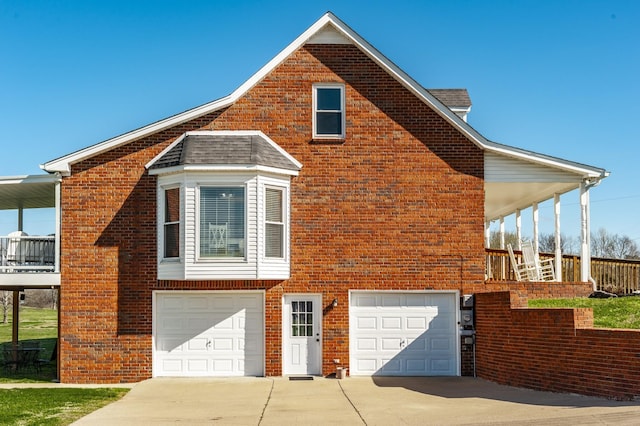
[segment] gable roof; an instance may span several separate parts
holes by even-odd
[[[275,169],[286,171],[290,174],[296,174],[301,169],[302,165],[263,133],[258,131],[196,131],[185,133],[149,163],[146,165],[152,174],[165,173],[169,169],[195,167],[202,168],[206,167],[221,169],[237,168],[241,166],[245,169],[252,166]]]
[[[346,43],[353,44],[413,94],[424,102],[481,149],[561,169],[581,175],[585,179],[599,180],[609,175],[606,170],[552,157],[541,155],[495,143],[486,139],[429,91],[424,88],[338,18],[329,11],[317,21],[231,94],[225,97],[175,115],[48,162],[40,166],[43,170],[69,175],[73,164],[141,138],[213,112],[231,105],[301,46],[307,43]]]

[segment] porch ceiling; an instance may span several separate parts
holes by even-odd
[[[580,183],[576,182],[485,182],[485,220],[494,220],[513,213],[518,209],[526,209],[536,202],[542,202],[554,197],[554,194],[562,194],[575,189],[579,188]]]
[[[24,208],[24,209],[41,208],[50,208],[55,207],[55,184],[61,179],[54,175],[30,175],[28,176],[6,177],[0,177],[0,210],[4,210]]]

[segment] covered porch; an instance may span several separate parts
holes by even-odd
[[[61,178],[56,175],[26,175],[28,176],[0,177],[0,211],[2,218],[0,225],[0,292],[12,292],[13,300],[12,345],[17,348],[19,341],[19,320],[21,293],[28,289],[46,289],[59,288],[60,284],[60,186]],[[35,226],[35,220],[30,222],[26,217],[25,212],[54,217],[47,217],[48,226]]]
[[[511,147],[502,147],[498,144],[494,144],[491,149],[485,152],[485,225],[486,281],[516,281],[505,240],[506,229],[505,218],[510,217],[515,229],[509,230],[516,235],[517,242],[513,249],[516,257],[522,255],[523,228],[528,230],[527,236],[531,241],[534,249],[541,259],[552,258],[554,262],[555,280],[561,282],[591,282],[596,290],[597,286],[592,269],[592,263],[590,247],[590,191],[598,185],[610,173],[603,169]],[[570,196],[576,197],[569,201],[573,208],[578,205],[580,247],[578,256],[565,256],[561,248],[561,200]],[[545,202],[553,204],[553,231],[555,246],[553,253],[539,253],[540,222],[539,217],[539,205]],[[498,227],[499,242],[497,247],[491,247],[491,227],[492,223]],[[531,223],[523,225],[522,214],[526,210],[531,219]]]

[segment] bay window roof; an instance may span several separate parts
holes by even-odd
[[[160,174],[166,172],[166,169],[181,168],[192,166],[234,167],[239,166],[253,166],[279,170],[296,176],[302,165],[263,133],[259,131],[198,131],[185,133],[146,166],[152,174]]]

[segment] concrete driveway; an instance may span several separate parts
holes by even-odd
[[[483,380],[465,377],[427,378],[369,378],[351,377],[343,380],[316,378],[312,380],[291,380],[287,378],[153,379],[139,383],[123,398],[77,421],[75,425],[160,425],[167,424],[268,425],[482,425],[490,424],[549,425],[634,425],[640,423],[640,404],[635,402],[620,402],[574,395],[539,392],[497,385]]]

